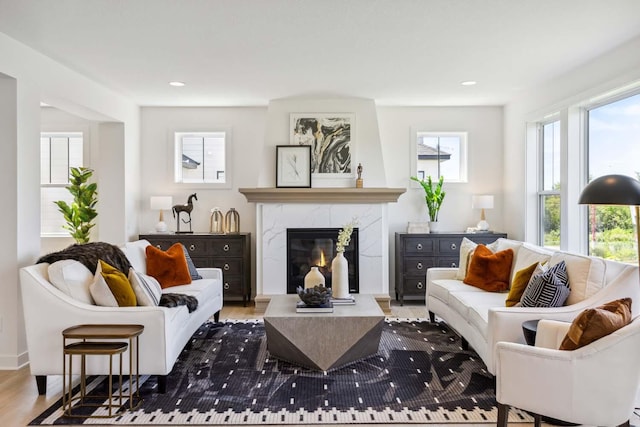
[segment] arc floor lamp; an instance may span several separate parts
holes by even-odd
[[[635,206],[637,250],[639,266],[640,264],[640,182],[637,180],[628,176],[614,174],[599,177],[590,182],[583,190],[579,198],[578,204],[619,205]]]

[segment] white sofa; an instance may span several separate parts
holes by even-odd
[[[46,394],[46,375],[61,375],[63,367],[62,331],[71,326],[83,324],[139,324],[144,326],[144,331],[139,338],[139,366],[141,375],[158,375],[158,390],[163,393],[166,389],[166,375],[171,372],[177,358],[196,330],[213,315],[217,322],[223,304],[222,271],[217,268],[199,268],[198,272],[203,278],[194,281],[190,284],[165,288],[163,292],[186,294],[196,297],[198,301],[198,308],[190,313],[185,305],[170,308],[160,306],[108,307],[93,305],[78,300],[66,294],[49,282],[47,262],[21,268],[20,279],[31,374],[36,376],[39,394]],[[122,249],[134,269],[139,272],[146,273],[145,249],[149,242],[142,240],[126,244]],[[87,359],[87,375],[108,373],[108,358],[91,357]],[[128,357],[125,357],[124,372],[129,373]]]
[[[463,346],[470,345],[484,361],[490,373],[496,375],[495,348],[499,341],[525,343],[521,325],[525,320],[546,319],[571,322],[584,308],[597,306],[609,301],[625,297],[631,297],[633,318],[640,313],[640,278],[637,266],[576,254],[558,251],[550,251],[534,245],[507,239],[498,239],[494,247],[495,251],[510,248],[514,250],[511,278],[520,270],[536,262],[547,260],[552,265],[565,260],[571,291],[564,306],[552,308],[505,307],[506,292],[490,292],[462,283],[463,271],[456,268],[431,268],[427,270],[426,304],[431,320],[434,321],[436,316],[443,320],[463,337]],[[461,258],[461,265],[466,265],[465,261]]]

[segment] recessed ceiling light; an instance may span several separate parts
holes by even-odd
[[[168,83],[170,84],[169,85],[176,87],[180,87],[185,86],[185,84],[184,82],[176,81],[172,81]]]
[[[478,83],[475,81],[464,81],[460,84],[464,86],[470,86],[475,85]]]

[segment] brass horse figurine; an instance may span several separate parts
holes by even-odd
[[[175,205],[171,208],[175,219],[177,216],[177,229],[176,233],[192,233],[191,226],[191,213],[193,209],[193,199],[198,200],[196,195],[198,194],[194,193],[189,196],[186,204],[180,205]],[[180,231],[180,213],[185,212],[188,216],[188,220],[182,220],[185,224],[189,223],[189,231]]]

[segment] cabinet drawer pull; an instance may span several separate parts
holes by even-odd
[[[194,244],[192,244],[189,246],[189,250],[191,251],[195,251],[196,248]]]
[[[228,263],[225,263],[223,267],[224,270],[227,271],[231,268],[230,267]]]
[[[420,290],[423,289],[424,286],[422,282],[418,282],[416,287]]]
[[[457,264],[454,262],[452,262],[451,265],[452,268],[457,268]]]
[[[228,282],[225,282],[224,284],[224,288],[225,290],[229,290],[230,288],[230,286]]]
[[[423,248],[422,244],[420,243],[419,242],[416,246],[417,251],[418,250],[422,250]]]
[[[156,244],[158,245],[155,245],[155,247],[162,250],[162,248],[160,244]]]
[[[230,249],[229,245],[227,244],[226,243],[223,247],[223,251],[228,252]]]
[[[455,250],[457,249],[457,245],[455,243],[451,243],[451,247],[450,245],[451,250]]]
[[[422,270],[423,268],[423,264],[420,262],[419,261],[416,265],[416,267],[418,270]]]

